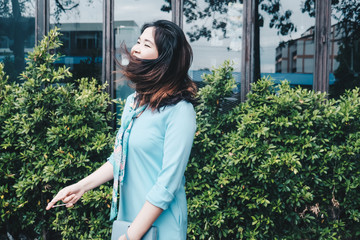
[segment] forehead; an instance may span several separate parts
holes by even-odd
[[[155,34],[155,28],[153,27],[150,27],[146,28],[143,32],[140,37],[142,37],[146,38],[150,40],[151,38],[153,41]]]

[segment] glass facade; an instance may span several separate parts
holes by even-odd
[[[25,59],[29,51],[32,51],[35,44],[35,0],[27,1],[21,1],[15,0],[13,1],[3,1],[0,11],[0,62],[4,62],[4,70],[9,77],[10,81],[14,81],[18,82],[19,80],[18,75],[24,70],[25,64]]]
[[[21,1],[3,1],[0,10],[0,61],[5,63],[5,70],[12,81],[17,81],[19,74],[25,66],[25,58],[28,51],[32,51],[35,44],[35,36],[38,36],[39,29],[35,32],[36,13],[50,12],[50,28],[58,26],[62,34],[63,45],[59,50],[64,56],[55,64],[65,64],[72,70],[74,79],[85,77],[94,77],[100,82],[110,83],[108,90],[113,98],[126,98],[133,90],[128,87],[126,82],[118,72],[113,73],[116,68],[114,58],[120,62],[125,61],[121,57],[119,50],[123,43],[129,50],[136,41],[140,33],[141,26],[146,22],[162,19],[171,20],[173,15],[180,14],[180,10],[171,11],[170,0],[130,0],[126,1],[102,0],[66,1],[44,0],[31,0]],[[189,73],[192,78],[201,85],[203,74],[220,65],[227,59],[233,62],[235,80],[238,82],[238,89],[234,89],[235,93],[239,91],[241,74],[243,5],[238,1],[233,1],[218,3],[201,0],[197,1],[183,1],[183,28],[193,49],[194,55],[193,63]],[[290,19],[298,31],[285,36],[279,35],[276,26],[270,29],[269,25],[271,18],[261,5],[259,11],[264,26],[260,28],[260,68],[262,74],[293,73],[300,73],[309,74],[313,72],[314,42],[311,32],[315,23],[315,19],[309,17],[307,13],[301,13],[301,3],[290,1],[281,1],[280,15],[288,9],[293,13]],[[331,71],[335,70],[338,65],[336,58],[338,46],[333,43],[331,55]],[[38,2],[50,4],[50,10],[35,8],[46,8]],[[108,45],[108,39],[113,39]]]
[[[50,28],[58,27],[62,35],[61,40],[63,44],[61,48],[58,50],[63,56],[58,60],[56,64],[69,66],[73,75],[73,79],[79,79],[83,77],[96,78],[100,84],[101,83],[102,69],[102,35],[103,30],[102,17],[103,11],[101,11],[102,7],[102,1],[79,1],[78,5],[74,3],[64,6],[60,6],[58,1],[52,0],[50,2]],[[59,8],[66,8],[66,11],[59,11]]]
[[[241,45],[242,23],[242,4],[238,3],[229,3],[223,5],[224,13],[212,13],[214,18],[219,23],[226,23],[226,28],[221,27],[217,29],[213,28],[214,23],[211,18],[195,18],[190,21],[190,14],[189,17],[184,16],[184,31],[189,38],[193,50],[194,56],[193,62],[190,73],[194,80],[198,82],[202,81],[201,76],[204,72],[209,72],[212,68],[221,66],[225,60],[229,60],[233,62],[233,66],[236,73],[240,72],[241,62]],[[200,16],[202,11],[205,11],[207,4],[198,4],[198,10],[192,12]],[[202,30],[204,26],[211,35],[209,40]],[[200,37],[197,40],[195,36],[196,34]],[[185,12],[190,11],[188,8]]]
[[[239,99],[241,59],[241,47],[242,43],[241,39],[242,31],[242,11],[243,5],[238,2],[234,3],[227,3],[219,4],[218,11],[211,10],[211,15],[207,16],[202,15],[210,7],[209,3],[203,3],[198,0],[196,8],[185,3],[184,8],[184,17],[183,21],[184,25],[183,29],[188,38],[193,50],[193,62],[189,74],[199,87],[203,86],[203,81],[202,76],[206,73],[210,73],[212,69],[220,67],[226,59],[233,63],[234,70],[233,75],[238,86],[233,90],[234,93],[232,97],[228,98],[230,107],[237,103]]]
[[[270,39],[262,38],[261,47],[264,51],[261,52],[264,59],[268,58],[274,60],[275,58],[275,64],[265,65],[266,73],[291,73],[312,74],[314,71],[314,36],[313,31],[315,23],[315,18],[310,17],[307,13],[301,13],[301,3],[293,4],[282,0],[282,8],[283,12],[289,9],[292,13],[290,19],[296,28],[296,30],[284,36],[277,34],[277,29],[264,28],[263,34],[276,36],[277,41],[271,41]],[[268,16],[264,24],[269,25],[270,19]],[[267,52],[267,47],[272,50]],[[280,45],[278,44],[284,42]]]

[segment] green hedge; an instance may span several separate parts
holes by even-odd
[[[190,239],[358,239],[360,235],[360,193],[359,189],[360,179],[360,104],[359,89],[349,91],[338,100],[327,100],[325,94],[298,88],[291,88],[287,82],[275,87],[271,80],[262,79],[252,86],[247,102],[239,105],[229,112],[221,111],[226,100],[223,95],[231,95],[231,87],[234,83],[231,67],[228,62],[204,77],[208,85],[199,92],[202,103],[198,108],[198,130],[192,156],[187,172],[187,191],[189,211],[189,221],[188,234]]]
[[[360,123],[359,119],[360,105],[359,89],[349,91],[338,100],[328,100],[324,94],[298,88],[292,88],[285,82],[278,86],[273,85],[272,80],[262,79],[253,85],[247,101],[230,110],[232,90],[235,86],[231,64],[225,62],[223,66],[204,76],[205,87],[199,91],[200,103],[196,108],[198,126],[190,161],[186,172],[189,220],[188,239],[358,239],[360,235],[360,190]],[[106,111],[111,99],[94,80],[80,79],[74,84],[60,84],[65,79],[72,78],[68,68],[55,68],[53,64],[58,56],[50,53],[60,45],[57,31],[52,31],[29,56],[25,72],[21,76],[23,85],[9,84],[0,63],[0,240],[7,231],[18,239],[21,233],[31,239],[109,239],[111,230],[109,216],[111,182],[85,194],[81,201],[72,209],[60,208],[44,211],[47,203],[57,191],[66,185],[76,182],[99,167],[110,153],[113,140],[113,130],[107,126],[113,117]]]
[[[113,141],[113,131],[107,123],[114,117],[107,110],[110,100],[108,94],[104,93],[104,86],[96,85],[96,80],[81,79],[72,84],[61,84],[67,78],[72,78],[68,68],[63,67],[55,68],[53,63],[60,56],[50,53],[60,45],[58,31],[51,31],[28,57],[26,70],[21,74],[22,85],[9,85],[0,65],[0,182],[0,228],[2,235],[8,232],[18,240],[21,233],[31,239],[37,238],[46,239],[105,239],[110,233],[109,209],[111,197],[111,190],[110,183],[85,194],[81,202],[71,209],[56,208],[46,212],[45,207],[50,199],[62,188],[83,178],[103,164],[110,152]]]

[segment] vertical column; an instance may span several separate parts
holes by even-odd
[[[106,91],[109,93],[111,99],[115,99],[114,74],[113,75],[114,68],[114,26],[113,28],[114,20],[114,0],[103,0],[103,21],[102,44],[102,84],[107,83]],[[108,109],[113,113],[115,112],[115,105],[111,104]],[[115,118],[110,124],[111,127],[115,128],[116,124]]]
[[[171,0],[172,14],[172,21],[177,24],[180,28],[183,28],[183,0]]]
[[[37,42],[42,40],[43,36],[47,34],[49,30],[49,14],[50,10],[49,5],[49,0],[36,0],[36,4],[35,27],[35,46],[39,43]]]
[[[103,0],[103,23],[102,42],[103,46],[102,47],[102,82],[107,84],[107,91],[112,99],[116,98],[115,97],[114,88],[114,80],[113,82],[114,76],[113,72],[114,70],[114,29],[113,25],[114,19],[114,0]],[[111,111],[115,111],[113,105]]]
[[[242,49],[241,72],[241,93],[240,97],[242,102],[246,101],[246,96],[250,89],[250,84],[255,81],[256,76],[255,75],[255,45],[254,40],[255,40],[254,36],[255,30],[255,20],[256,12],[255,14],[256,6],[255,8],[256,0],[244,0],[243,3],[243,20],[242,43]]]
[[[329,86],[329,54],[330,48],[331,14],[331,1],[325,1],[316,1],[315,12],[315,53],[314,60],[315,66],[313,80],[313,88],[315,91],[328,92]]]

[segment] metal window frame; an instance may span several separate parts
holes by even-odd
[[[315,46],[314,63],[313,86],[313,90],[317,92],[328,92],[329,90],[330,59],[329,58],[330,49],[331,17],[331,1],[315,1],[315,18],[314,41]]]
[[[49,32],[49,23],[50,17],[49,19],[50,11],[50,6],[49,0],[36,0],[35,21],[35,45],[37,45],[39,41],[41,41],[45,35]]]
[[[115,97],[114,72],[115,68],[114,60],[115,62],[114,56],[114,40],[115,42],[114,35],[114,0],[103,0],[103,18],[102,49],[102,82],[108,84],[106,89],[112,99],[116,98]],[[112,106],[111,111],[114,112],[114,106]]]
[[[102,48],[102,83],[107,85],[106,91],[107,91],[112,99],[116,98],[115,89],[115,78],[114,74],[115,68],[115,54],[114,13],[114,0],[103,0],[103,17]],[[36,44],[49,32],[50,12],[50,0],[36,0],[35,28],[35,40]],[[183,0],[171,0],[172,6],[172,21],[178,25],[182,28],[183,26]],[[115,113],[115,107],[111,105],[110,110]]]
[[[183,28],[183,0],[171,0],[172,14],[172,21],[178,25],[182,30]]]
[[[315,42],[316,42],[315,53],[315,66],[321,64],[321,68],[315,68],[314,77],[314,90],[328,92],[329,78],[328,80],[329,68],[328,57],[330,24],[331,4],[323,1],[319,1],[316,5]],[[113,100],[115,98],[114,79],[113,73],[115,69],[114,58],[114,32],[113,28],[114,20],[114,0],[103,0],[103,45],[102,54],[103,58],[102,65],[102,82],[108,84],[107,91]],[[243,34],[242,47],[243,51],[242,56],[241,100],[245,101],[245,96],[250,90],[250,85],[254,80],[254,66],[252,54],[254,51],[254,38],[253,40],[254,27],[250,20],[254,15],[254,0],[244,1],[243,30]],[[49,0],[36,0],[35,29],[35,45],[49,32],[49,25],[50,5]],[[171,0],[172,8],[172,21],[183,28],[183,0]],[[114,112],[114,106],[111,110]]]
[[[114,32],[114,0],[103,0],[103,50],[102,70],[102,82],[107,84],[107,91],[112,99],[116,98],[115,91],[115,85],[114,83],[115,79],[114,75],[115,67],[115,63]],[[171,0],[172,6],[172,21],[178,25],[183,29],[183,0]],[[115,110],[114,106],[112,106],[110,111],[114,112]]]
[[[255,15],[256,7],[255,9],[256,0],[243,1],[243,17],[242,40],[242,47],[241,70],[241,81],[240,98],[241,102],[245,102],[247,93],[250,91],[251,82],[252,84],[255,80],[255,71],[254,73],[255,68],[254,53],[255,53],[254,44],[255,23],[253,20]]]

